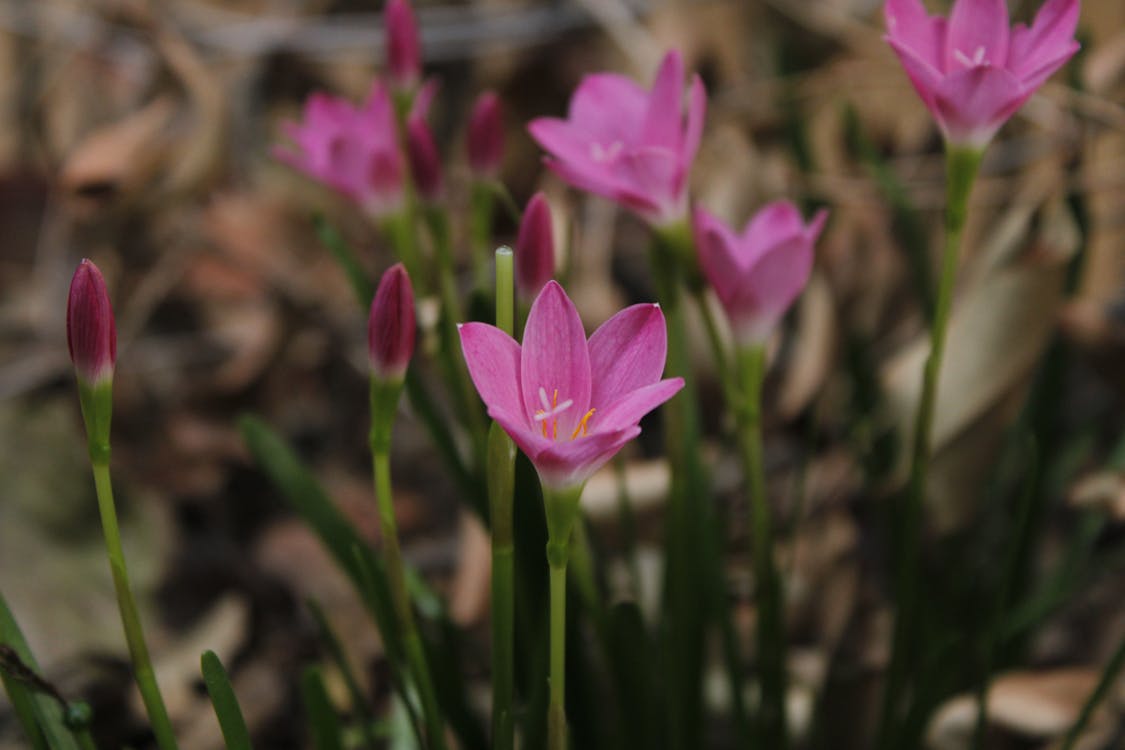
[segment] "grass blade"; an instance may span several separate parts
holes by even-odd
[[[228,750],[251,750],[252,746],[245,721],[227,673],[218,656],[212,651],[208,650],[201,656],[201,669],[207,691],[209,695]]]
[[[332,706],[318,668],[310,666],[305,669],[301,678],[301,693],[313,746],[317,750],[343,750],[342,733],[339,719]]]

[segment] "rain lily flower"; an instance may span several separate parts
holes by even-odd
[[[403,91],[413,90],[418,84],[421,78],[421,48],[418,29],[411,7],[406,0],[389,0],[385,9],[384,20],[387,70],[391,81],[396,90]]]
[[[1030,28],[1020,23],[1009,29],[1009,17],[1005,0],[955,0],[949,19],[928,15],[920,0],[886,0],[887,39],[901,61],[916,90],[933,115],[948,142],[982,150],[1006,120],[1022,106],[1035,90],[1075,53],[1080,45],[1073,39],[1079,16],[1079,0],[1048,0],[1040,8]]]
[[[516,285],[522,297],[526,299],[533,299],[554,275],[555,269],[555,252],[552,220],[550,207],[543,192],[534,195],[526,206],[520,226],[515,247],[515,277]]]
[[[687,179],[701,139],[706,105],[704,86],[698,76],[692,76],[685,119],[683,90],[684,66],[680,54],[674,50],[665,56],[650,93],[625,76],[609,73],[585,76],[571,99],[567,119],[541,118],[531,121],[528,131],[550,155],[545,163],[572,186],[606,197],[627,207],[655,226],[665,226],[687,218]]]
[[[91,386],[106,382],[112,378],[116,357],[116,331],[114,317],[105,281],[100,271],[94,263],[83,258],[72,279],[68,297],[66,322],[69,353],[80,381]]]
[[[813,260],[813,246],[827,219],[827,211],[820,210],[808,225],[804,224],[796,207],[789,202],[779,201],[766,206],[749,221],[740,235],[699,207],[694,213],[693,227],[699,258],[704,274],[715,290],[729,318],[736,343],[743,347],[763,343],[807,283]]]
[[[494,91],[482,93],[473,106],[468,123],[467,146],[469,164],[476,176],[482,178],[491,178],[496,176],[502,162],[504,139],[504,134],[500,99]]]
[[[459,327],[462,346],[471,378],[493,418],[534,463],[544,487],[560,491],[579,487],[627,443],[641,432],[637,422],[646,414],[673,396],[683,385],[682,378],[661,379],[666,353],[666,331],[663,313],[656,304],[638,304],[625,309],[606,322],[587,340],[577,311],[559,283],[550,280],[536,299],[529,313],[522,346],[498,328],[482,323],[468,323]]]
[[[273,152],[276,158],[348,197],[373,218],[380,219],[399,211],[403,201],[404,164],[397,142],[394,109],[387,89],[377,82],[364,106],[358,107],[343,99],[318,92],[307,99],[301,123],[287,122],[282,126],[294,145],[277,147]]]
[[[373,375],[377,380],[385,382],[402,382],[414,350],[416,325],[414,296],[410,278],[402,263],[397,263],[383,274],[371,305],[368,328],[369,356]]]

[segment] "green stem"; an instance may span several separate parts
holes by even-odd
[[[486,291],[491,280],[489,272],[490,246],[492,239],[492,232],[494,208],[494,193],[487,183],[475,182],[471,188],[470,202],[469,231],[472,256],[474,285],[477,290],[482,292]]]
[[[497,423],[493,422],[489,430],[487,475],[492,536],[492,568],[491,591],[492,627],[492,677],[493,685],[492,730],[494,750],[512,750],[514,743],[513,699],[514,695],[514,563],[513,504],[516,451],[513,441]],[[511,336],[514,316],[513,254],[509,248],[501,248],[496,251],[496,325]]]
[[[118,526],[108,461],[92,463],[100,515],[120,613],[137,683],[158,745],[161,750],[175,750],[177,746],[171,723],[156,680],[152,663],[145,640],[137,606],[130,585]]]
[[[931,350],[924,369],[922,391],[915,420],[909,488],[898,531],[898,575],[896,587],[897,609],[891,659],[884,688],[878,747],[886,748],[894,746],[892,733],[901,708],[900,703],[914,657],[915,634],[921,557],[922,515],[931,450],[932,425],[937,396],[937,388],[944,352],[962,236],[971,189],[980,165],[982,152],[947,145],[947,198],[942,266],[931,334]]]
[[[372,446],[374,485],[383,539],[383,554],[392,601],[402,634],[406,658],[419,692],[425,721],[428,747],[432,750],[442,750],[446,747],[443,721],[419,634],[414,619],[407,588],[404,563],[402,558],[392,497],[389,455],[389,440],[387,446],[373,436]],[[374,414],[373,421],[385,420],[389,422],[390,418]]]
[[[566,587],[567,565],[565,558],[560,564],[550,564],[550,675],[549,679],[550,697],[548,712],[548,750],[567,750],[567,727],[565,711],[565,652],[566,630]]]
[[[426,206],[425,219],[433,239],[439,274],[439,291],[442,307],[442,313],[440,323],[441,353],[448,382],[455,395],[460,412],[471,437],[477,466],[483,466],[486,460],[487,442],[487,429],[474,386],[471,381],[461,351],[457,325],[464,317],[457,294],[454,272],[449,223],[447,214],[438,207]]]
[[[398,213],[387,217],[383,223],[383,227],[391,242],[400,261],[404,264],[419,296],[425,296],[429,289],[429,278],[425,275],[422,265],[414,223],[413,200],[406,199],[403,210]]]
[[[712,307],[709,303],[704,289],[700,288],[694,291],[695,301],[700,311],[709,342],[711,346],[720,383],[729,404],[733,401],[732,396],[734,392],[730,379],[729,359],[726,345]]]
[[[757,648],[760,671],[761,697],[758,728],[763,746],[775,750],[785,750],[788,746],[785,697],[786,693],[785,659],[786,645],[781,583],[773,556],[773,535],[771,514],[766,493],[766,487],[761,420],[761,397],[766,368],[766,352],[763,345],[741,348],[738,352],[738,363],[744,389],[739,421],[748,484],[751,522],[752,557],[758,610]]]

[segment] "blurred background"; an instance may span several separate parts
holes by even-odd
[[[112,457],[126,546],[165,697],[186,749],[222,747],[197,668],[205,647],[222,655],[261,748],[306,747],[297,683],[301,665],[328,660],[304,600],[317,597],[378,701],[390,693],[379,641],[348,581],[248,458],[235,419],[258,412],[291,442],[365,534],[377,535],[367,450],[366,316],[314,229],[317,214],[337,225],[375,275],[394,257],[357,209],[271,158],[285,122],[316,89],[362,100],[383,65],[380,3],[355,0],[8,0],[0,4],[0,585],[49,678],[66,695],[88,699],[103,746],[147,747],[147,731],[131,679],[105,559],[65,335],[65,301],[71,273],[84,256],[106,273],[119,325]],[[784,527],[796,720],[821,715],[831,737],[867,719],[886,658],[890,622],[882,504],[902,482],[898,431],[911,420],[925,348],[925,313],[945,191],[940,136],[882,37],[880,3],[870,0],[418,2],[427,72],[442,81],[431,120],[446,158],[450,202],[462,217],[469,198],[463,130],[472,101],[485,88],[501,93],[507,129],[503,179],[521,205],[536,188],[548,191],[566,247],[569,288],[590,329],[625,303],[653,298],[644,227],[606,202],[570,192],[546,172],[523,126],[532,116],[560,115],[582,74],[615,69],[648,83],[664,50],[676,46],[704,79],[710,96],[705,141],[693,174],[694,199],[739,225],[763,202],[782,197],[832,211],[812,282],[775,347],[776,365],[767,386],[767,466]],[[975,544],[934,585],[968,581],[960,607],[995,580],[996,554],[987,542],[1019,490],[1038,493],[1038,541],[1025,560],[1027,590],[1056,592],[1033,608],[1020,668],[1000,675],[990,716],[996,747],[1046,747],[1072,720],[1125,629],[1125,147],[1125,5],[1119,0],[1085,0],[1079,32],[1085,48],[1000,132],[974,196],[937,417],[929,541],[936,554],[972,534]],[[487,697],[488,546],[486,532],[455,498],[422,430],[408,414],[395,426],[396,505],[407,557],[448,599],[452,616],[480,647],[466,654],[463,672],[484,707]],[[696,336],[709,444],[729,528],[731,598],[747,641],[752,623],[739,469],[723,437],[730,426],[702,335]],[[657,607],[665,468],[652,430],[621,468],[636,513],[637,593],[610,580],[611,591]],[[623,546],[613,473],[594,479],[585,498],[595,534],[611,559]],[[971,698],[949,692],[927,731],[931,748],[962,748],[974,718]],[[1125,746],[1120,688],[1092,726],[1088,748]],[[23,747],[18,724],[0,701],[0,748]],[[1025,432],[1037,439],[1039,469],[1031,479],[1019,457]],[[498,212],[495,240],[510,243],[516,228]],[[346,704],[346,688],[328,664],[329,693]],[[1039,3],[1015,1],[1012,16],[1029,21]],[[822,705],[824,685],[850,686]]]

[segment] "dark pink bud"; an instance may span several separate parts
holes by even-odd
[[[89,259],[83,259],[75,273],[70,286],[67,309],[67,336],[70,355],[80,379],[91,385],[112,377],[116,356],[116,328],[106,285],[100,270]]]
[[[503,153],[503,139],[504,135],[500,99],[494,92],[485,92],[477,99],[472,110],[468,124],[467,147],[470,166],[478,176],[491,177],[500,169]]]
[[[407,122],[407,152],[413,178],[418,194],[423,200],[430,201],[436,200],[442,189],[442,168],[441,159],[431,131],[423,118],[411,116]]]
[[[403,378],[414,350],[415,336],[415,309],[414,296],[410,279],[403,265],[399,263],[387,270],[382,277],[373,300],[370,313],[368,331],[369,352],[373,374],[381,381],[397,381]]]
[[[407,0],[389,0],[386,6],[384,15],[388,73],[395,88],[401,90],[414,89],[421,77],[421,52],[417,25],[411,8]]]
[[[515,252],[515,271],[517,288],[525,299],[534,299],[547,282],[553,278],[555,270],[555,253],[552,220],[550,208],[544,194],[540,192],[535,194],[526,206],[517,238]]]

